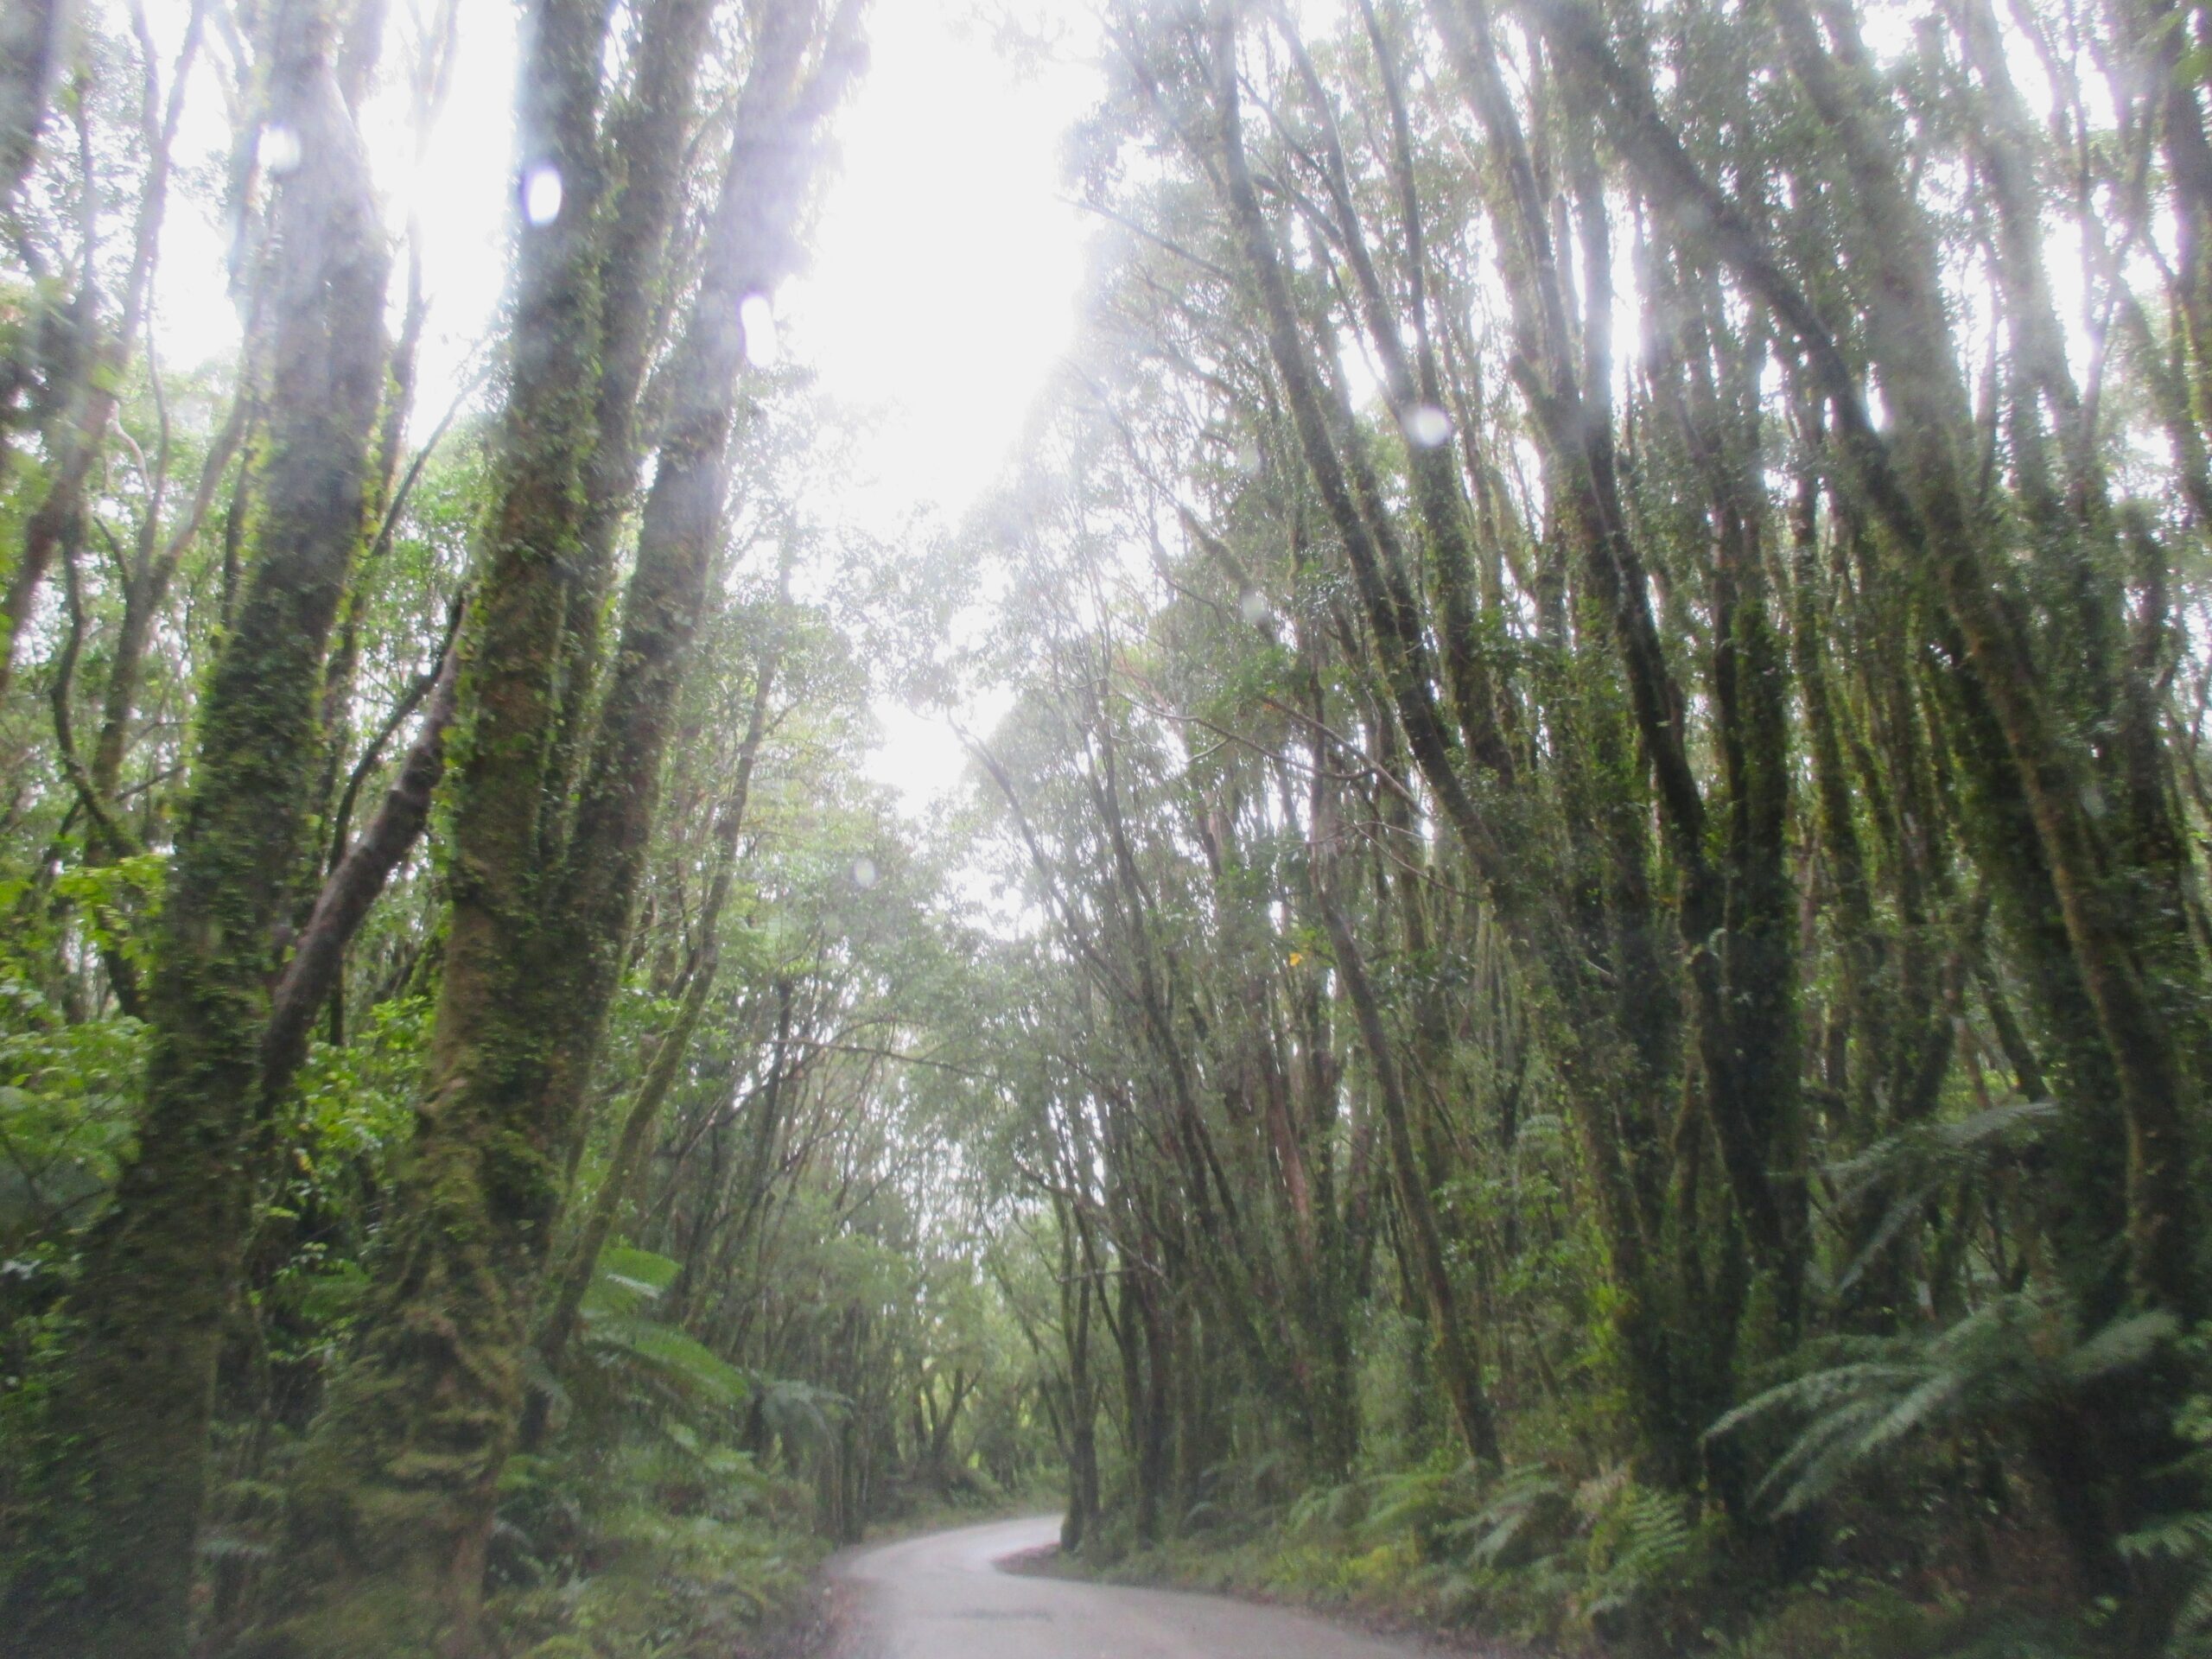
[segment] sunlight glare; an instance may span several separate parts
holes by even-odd
[[[281,176],[289,174],[298,167],[302,157],[302,143],[297,132],[290,126],[279,123],[273,123],[262,127],[257,147],[257,159],[264,170],[273,175]]]
[[[738,308],[747,360],[756,368],[771,368],[779,360],[780,348],[773,309],[766,296],[757,293],[747,295]]]
[[[1071,115],[1096,101],[1096,73],[1087,63],[1050,63],[1025,76],[1000,55],[985,30],[958,4],[887,7],[874,15],[871,69],[839,125],[842,166],[829,187],[810,268],[783,297],[787,350],[817,370],[823,390],[840,401],[881,413],[875,478],[853,502],[878,527],[893,526],[919,505],[957,512],[997,474],[1053,363],[1072,340],[1086,225],[1063,199],[1059,140]],[[1072,29],[1090,26],[1072,5],[1055,19]]]

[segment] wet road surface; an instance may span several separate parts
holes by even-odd
[[[1402,1659],[1438,1651],[1414,1643],[1371,1637],[1299,1613],[1206,1595],[1122,1587],[1003,1573],[994,1564],[1001,1558],[1057,1541],[1058,1517],[1041,1516],[937,1533],[874,1548],[849,1558],[836,1571],[851,1591],[844,1659]]]

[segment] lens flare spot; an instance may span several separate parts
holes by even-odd
[[[1402,418],[1402,429],[1408,442],[1420,448],[1434,448],[1446,442],[1452,435],[1452,424],[1445,411],[1433,404],[1421,404],[1407,410]]]
[[[560,170],[548,162],[531,166],[524,173],[522,182],[522,202],[524,217],[532,226],[542,227],[553,224],[561,213],[565,192]]]

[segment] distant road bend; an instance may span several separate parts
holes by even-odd
[[[1042,1516],[938,1533],[875,1548],[849,1558],[838,1573],[856,1592],[842,1659],[1404,1659],[1434,1649],[1363,1635],[1306,1615],[1207,1595],[1122,1587],[1003,1573],[995,1564],[1008,1555],[1052,1544],[1058,1537],[1058,1517]]]

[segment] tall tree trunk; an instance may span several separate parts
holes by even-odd
[[[468,1654],[476,1647],[484,1542],[481,1522],[512,1443],[533,1262],[532,1222],[550,1216],[557,1157],[505,1126],[526,1116],[543,1081],[548,972],[560,941],[539,918],[547,893],[539,836],[544,757],[557,700],[551,679],[571,589],[583,474],[591,452],[600,294],[595,216],[602,183],[596,130],[609,0],[535,0],[524,19],[518,116],[518,189],[556,200],[550,223],[518,226],[512,355],[481,568],[460,681],[461,759],[453,782],[452,906],[428,1090],[401,1185],[390,1266],[376,1289],[365,1350],[334,1382],[294,1474],[268,1624],[244,1649],[268,1655]]]
[[[1317,904],[1367,1049],[1383,1117],[1383,1135],[1403,1227],[1402,1237],[1424,1297],[1446,1393],[1471,1458],[1486,1471],[1496,1471],[1503,1465],[1495,1420],[1482,1380],[1479,1349],[1451,1274],[1427,1176],[1415,1147],[1402,1067],[1359,947],[1334,895],[1317,882]]]
[[[301,137],[302,163],[283,187],[267,303],[273,321],[268,454],[259,478],[263,503],[245,594],[200,709],[197,756],[169,880],[149,1003],[153,1043],[137,1155],[124,1173],[111,1210],[89,1237],[73,1303],[79,1322],[57,1400],[58,1512],[41,1525],[61,1572],[23,1573],[10,1600],[15,1629],[37,1629],[39,1653],[169,1659],[181,1650],[219,1332],[243,1242],[258,1142],[253,1106],[276,924],[304,845],[301,811],[317,761],[315,700],[322,652],[361,535],[367,448],[384,376],[383,308],[389,258],[363,146],[333,79],[335,21],[320,0],[290,0],[276,19],[273,106]],[[66,1580],[66,1553],[80,1551],[84,1580],[66,1608],[45,1600]]]
[[[557,1374],[579,1325],[582,1310],[598,1261],[645,1160],[662,1106],[672,1087],[718,976],[720,917],[731,886],[738,842],[744,826],[753,772],[765,732],[777,660],[772,650],[757,668],[753,700],[730,792],[715,814],[713,871],[697,923],[698,953],[675,1020],[663,1037],[623,1122],[612,1156],[567,1262],[556,1278],[551,1305],[541,1325],[536,1346],[547,1372]],[[543,1433],[544,1395],[534,1393],[523,1429],[525,1449]]]
[[[338,987],[346,948],[373,902],[416,844],[427,824],[434,795],[444,770],[444,739],[457,703],[458,642],[447,645],[417,734],[373,818],[358,840],[341,849],[274,990],[263,1047],[260,1087],[264,1111],[273,1116],[305,1058],[315,1016]]]
[[[295,1485],[284,1610],[256,1642],[260,1655],[346,1656],[406,1646],[461,1656],[480,1646],[480,1582],[499,1475],[520,1432],[529,1319],[559,1215],[573,1138],[628,941],[632,899],[656,813],[663,754],[721,529],[743,340],[740,301],[770,289],[793,263],[792,229],[817,152],[812,136],[853,68],[849,13],[817,70],[803,73],[822,35],[819,15],[797,5],[765,13],[705,245],[702,277],[677,354],[669,415],[575,827],[549,880],[532,862],[563,816],[550,767],[563,704],[557,680],[567,608],[587,599],[575,578],[586,477],[598,445],[588,352],[596,345],[538,334],[571,320],[602,274],[589,236],[525,257],[518,364],[508,435],[512,550],[494,548],[475,659],[462,685],[479,697],[455,791],[456,898],[425,1105],[398,1197],[392,1269],[377,1287],[367,1336],[311,1434]],[[543,153],[569,178],[591,166],[602,10],[545,0],[524,79],[525,157]],[[543,397],[569,424],[535,427],[526,400]],[[549,543],[566,554],[556,574],[539,550]]]

